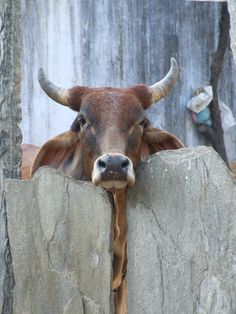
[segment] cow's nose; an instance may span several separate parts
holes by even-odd
[[[99,185],[106,187],[113,184],[117,185],[117,181],[123,182],[124,185],[131,185],[135,182],[135,178],[132,161],[127,157],[121,154],[105,154],[101,156],[95,161],[92,176],[92,180],[95,185]],[[116,184],[114,183],[116,180]]]
[[[114,180],[116,176],[118,180],[121,178],[126,179],[127,171],[131,163],[129,159],[126,157],[122,155],[111,155],[107,154],[100,157],[97,162],[97,166],[103,177],[112,177]]]

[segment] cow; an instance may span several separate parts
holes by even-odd
[[[171,57],[171,66],[169,71],[162,80],[150,86],[138,85],[127,88],[114,88],[110,87],[96,88],[77,86],[67,89],[50,82],[46,77],[42,69],[39,70],[38,79],[41,87],[48,96],[58,103],[70,108],[78,113],[69,130],[48,141],[39,148],[26,145],[23,148],[22,179],[31,178],[38,168],[45,165],[49,165],[62,171],[66,174],[78,180],[91,181],[96,186],[104,187],[112,196],[114,207],[113,219],[114,225],[113,235],[114,243],[113,274],[113,285],[115,309],[115,314],[122,314],[126,313],[125,299],[127,286],[126,276],[126,266],[127,260],[126,256],[127,234],[126,199],[127,187],[131,187],[135,182],[135,170],[139,162],[148,156],[163,150],[183,148],[183,144],[177,137],[163,130],[153,127],[144,112],[153,104],[169,94],[178,77],[178,66],[175,59]]]

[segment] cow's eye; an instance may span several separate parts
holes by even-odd
[[[87,123],[85,118],[83,117],[85,116],[80,116],[78,119],[79,123],[81,128],[85,126],[86,126]]]
[[[144,128],[147,128],[150,124],[149,120],[147,118],[143,119],[139,124]]]

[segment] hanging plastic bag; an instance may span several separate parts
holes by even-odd
[[[236,122],[234,118],[231,110],[227,105],[220,101],[219,102],[219,106],[221,111],[221,115],[222,127],[224,131],[225,131],[234,126],[235,124],[236,126]]]
[[[201,87],[195,90],[192,98],[188,101],[187,106],[192,112],[192,116],[194,123],[199,124],[205,124],[211,127],[212,123],[210,111],[209,107],[208,107],[213,98],[213,93],[212,86],[207,86],[205,87]],[[222,127],[224,131],[225,131],[232,127],[236,124],[236,122],[230,109],[227,105],[220,101],[219,100],[219,105],[221,113]]]
[[[213,95],[212,86],[208,86],[197,89],[194,93],[194,96],[189,100],[187,104],[187,108],[196,113],[199,113],[209,105],[213,98]]]

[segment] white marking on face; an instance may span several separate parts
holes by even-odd
[[[135,182],[135,173],[134,171],[132,161],[131,163],[132,167],[130,167],[128,168],[127,177],[127,182],[129,186],[132,186]]]
[[[101,174],[97,167],[95,166],[94,167],[92,173],[92,183],[96,186],[98,186],[100,184],[101,180]],[[97,160],[96,160],[94,164],[95,165],[95,164]]]
[[[127,182],[125,181],[112,180],[108,181],[104,181],[100,182],[100,186],[106,189],[122,189],[126,187],[127,186]]]

